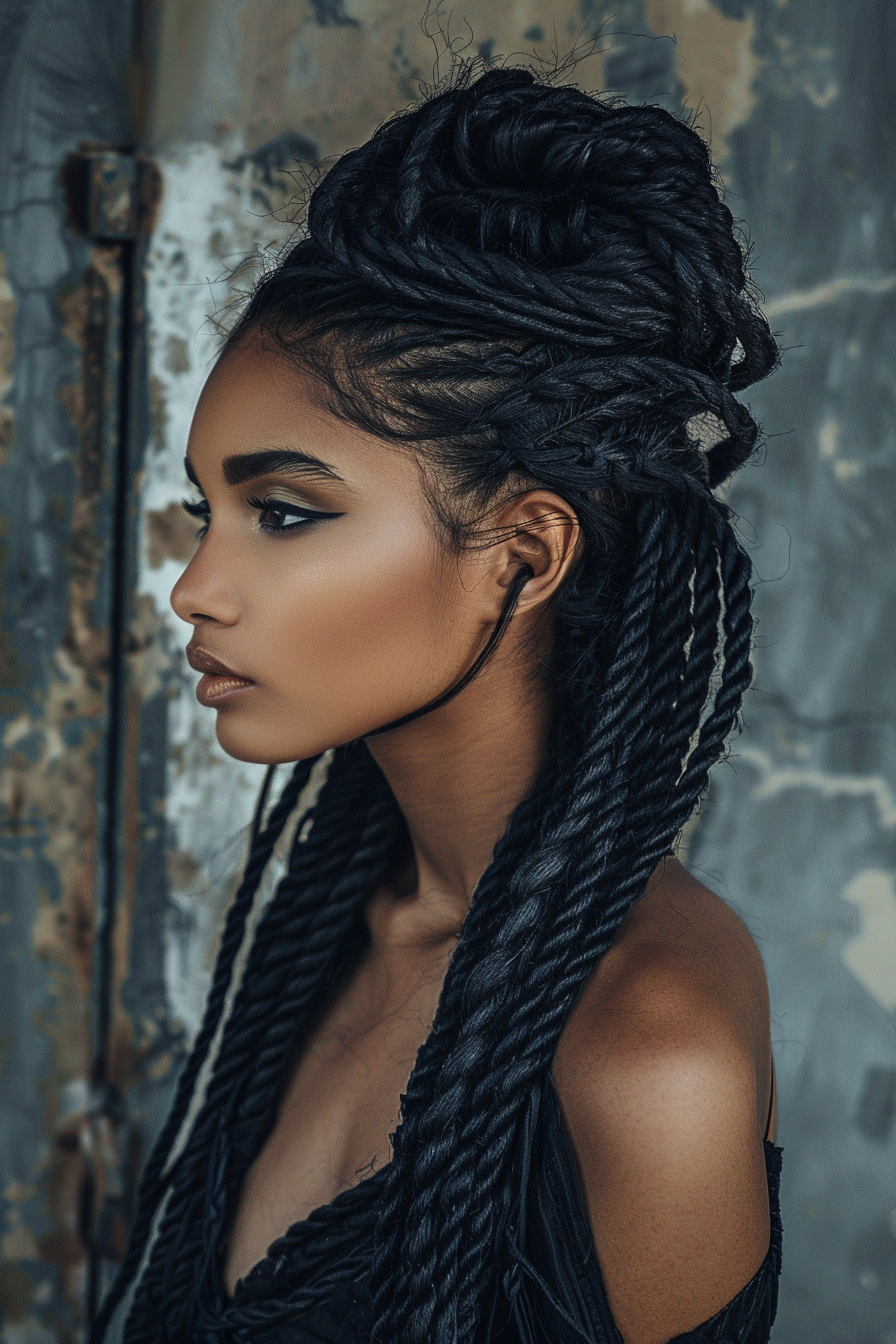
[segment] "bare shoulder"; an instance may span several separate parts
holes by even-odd
[[[615,941],[587,983],[560,1039],[552,1070],[562,1099],[575,1111],[578,1104],[607,1106],[609,1123],[618,1116],[614,1082],[631,1088],[641,1076],[649,1086],[653,1071],[659,1067],[665,1088],[670,1084],[669,1069],[685,1080],[698,1068],[711,1071],[728,1090],[737,1077],[751,1094],[760,1139],[764,1131],[771,1069],[768,989],[761,955],[741,918],[717,895],[691,875],[675,858],[664,859],[649,881],[645,894],[625,919]],[[695,1124],[699,1122],[698,1109],[688,1108]]]
[[[768,991],[761,957],[745,925],[723,901],[670,857],[658,866],[644,895],[625,920],[612,947],[585,986],[558,1044],[552,1071],[581,1177],[596,1247],[611,1307],[626,1344],[660,1344],[700,1324],[727,1303],[754,1274],[769,1247],[769,1211],[763,1146],[771,1073]]]

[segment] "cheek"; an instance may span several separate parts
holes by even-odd
[[[349,696],[357,702],[386,682],[394,692],[424,684],[448,654],[451,631],[456,627],[458,586],[428,533],[412,521],[393,519],[389,526],[372,529],[355,524],[319,530],[317,537],[297,538],[294,554],[280,562],[262,611],[264,656],[261,677],[274,689],[292,699],[327,691],[332,697]],[[284,553],[292,543],[283,541]]]

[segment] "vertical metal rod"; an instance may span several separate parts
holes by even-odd
[[[126,1124],[125,1102],[111,1073],[116,990],[115,959],[116,916],[121,901],[127,860],[125,852],[125,791],[130,763],[125,759],[127,732],[128,635],[135,545],[132,487],[139,450],[138,436],[141,377],[144,350],[142,278],[149,218],[159,179],[152,162],[129,151],[93,148],[70,158],[64,171],[74,225],[107,249],[102,265],[115,279],[112,287],[93,265],[88,272],[88,285],[105,311],[97,314],[95,343],[85,368],[86,392],[95,409],[95,430],[107,474],[109,506],[106,625],[108,632],[106,721],[102,750],[94,947],[93,1030],[88,1127],[85,1136],[87,1162],[80,1209],[86,1256],[85,1315],[88,1330],[98,1311],[105,1286],[103,1270],[112,1250],[111,1224],[121,1213],[122,1178],[119,1146]]]
[[[120,899],[123,868],[123,803],[127,663],[125,643],[128,625],[131,558],[130,470],[132,357],[136,243],[126,239],[119,243],[121,278],[116,327],[118,351],[112,434],[111,527],[109,553],[110,580],[108,626],[107,720],[104,747],[103,829],[100,841],[102,886],[97,893],[97,921],[95,933],[95,1030],[91,1080],[96,1143],[108,1138],[107,1127],[117,1132],[123,1120],[123,1099],[118,1095],[109,1073],[115,990],[114,959],[115,916]],[[94,1233],[87,1248],[88,1257],[85,1312],[88,1328],[97,1315],[103,1291],[103,1271],[107,1250],[102,1205],[92,1209],[91,1225]]]

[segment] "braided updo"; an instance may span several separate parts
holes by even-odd
[[[702,795],[750,681],[750,565],[733,532],[728,507],[712,491],[754,452],[758,426],[735,394],[774,369],[779,352],[752,296],[731,214],[718,195],[705,143],[684,123],[658,107],[634,107],[539,81],[524,69],[493,69],[441,92],[384,124],[364,145],[341,156],[312,192],[303,236],[260,281],[227,344],[257,338],[310,373],[334,413],[420,454],[436,522],[453,545],[488,544],[483,521],[495,500],[539,482],[574,505],[585,539],[583,559],[556,599],[553,665],[559,715],[541,775],[510,821],[478,886],[448,971],[432,1031],[417,1057],[393,1140],[393,1159],[354,1206],[350,1255],[325,1209],[278,1241],[218,1321],[196,1321],[211,1210],[223,1225],[243,1175],[271,1126],[288,1064],[352,947],[357,947],[366,899],[392,858],[403,820],[363,740],[338,747],[280,888],[262,919],[203,1105],[177,1161],[152,1160],[144,1183],[140,1220],[112,1305],[143,1258],[125,1339],[181,1343],[207,1330],[249,1341],[264,1323],[296,1316],[326,1295],[333,1263],[371,1267],[372,1337],[379,1344],[473,1344],[486,1303],[514,1287],[503,1247],[512,1224],[515,1139],[529,1093],[548,1067],[578,993]],[[187,1068],[163,1148],[186,1109],[196,1060]],[[219,991],[196,1049],[207,1050]],[[259,852],[273,844],[270,825],[256,840]]]

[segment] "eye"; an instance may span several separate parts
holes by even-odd
[[[181,503],[186,512],[191,516],[203,520],[203,525],[196,533],[197,538],[201,539],[207,531],[210,521],[210,507],[207,501],[203,500],[196,502],[182,499]]]
[[[259,512],[259,530],[268,533],[286,533],[308,524],[329,518],[341,517],[341,513],[312,510],[302,506],[273,498],[250,498],[247,503]],[[287,519],[294,519],[290,523]]]

